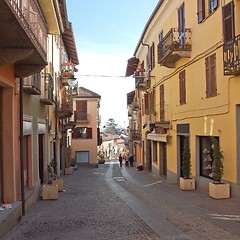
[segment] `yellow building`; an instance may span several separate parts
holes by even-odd
[[[208,190],[208,184],[212,179],[212,151],[210,137],[214,136],[219,142],[224,155],[224,173],[223,180],[231,184],[231,195],[240,195],[239,187],[240,177],[240,98],[238,91],[240,87],[240,63],[239,59],[240,53],[240,1],[219,1],[213,0],[179,1],[167,1],[161,0],[157,5],[145,27],[134,53],[134,58],[129,59],[126,76],[134,75],[136,82],[136,89],[138,93],[142,119],[141,125],[142,133],[142,149],[143,165],[155,174],[165,176],[168,180],[176,182],[182,176],[181,167],[181,156],[184,144],[188,142],[191,152],[192,176],[197,180],[197,188]]]

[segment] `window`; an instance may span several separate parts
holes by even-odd
[[[164,103],[164,85],[162,85],[164,84],[160,85],[160,121],[164,121],[165,119]]]
[[[147,70],[152,70],[155,66],[155,52],[154,52],[155,50],[154,43],[151,44],[153,45],[149,48],[147,56]]]
[[[197,3],[197,8],[198,22],[201,23],[205,18],[205,0],[198,0]]]
[[[145,110],[145,114],[149,114],[149,98],[148,94],[144,94],[144,102]]]
[[[179,73],[179,87],[180,99],[179,101],[181,105],[184,104],[186,104],[186,93],[185,78],[185,70]]]
[[[92,139],[92,128],[80,127],[75,128],[73,129],[73,133],[72,135],[73,139]]]
[[[206,71],[206,97],[212,97],[217,95],[216,75],[216,54],[213,54],[205,59]]]
[[[155,105],[155,90],[154,88],[150,95],[150,112],[153,113],[154,113],[155,109],[154,107]]]
[[[218,0],[197,0],[197,9],[198,23],[204,22],[203,21],[207,16],[206,17],[206,13],[207,11],[209,15],[213,12],[218,8]]]
[[[209,0],[209,14],[216,10],[218,6],[218,0]]]
[[[212,178],[212,161],[213,163],[212,148],[211,137],[207,136],[205,137],[201,137],[199,138],[200,142],[199,140],[200,147],[199,145],[200,152],[199,157],[200,155],[200,175],[204,177],[211,178]],[[219,141],[219,139],[220,138],[216,137],[215,138]]]
[[[226,42],[230,41],[234,38],[235,34],[234,17],[234,3],[233,1],[227,4],[228,5],[223,6],[223,29],[224,41]]]
[[[83,101],[76,101],[76,120],[87,120],[87,101],[85,100],[81,100]]]

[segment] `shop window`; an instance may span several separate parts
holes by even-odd
[[[212,180],[212,168],[213,158],[212,154],[213,154],[212,148],[211,137],[209,136],[206,137],[201,137],[199,138],[200,150],[200,155],[199,153],[200,159],[200,175],[207,178],[211,178]],[[214,137],[218,140],[219,142],[219,138],[218,137]]]

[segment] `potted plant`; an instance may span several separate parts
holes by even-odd
[[[57,177],[58,173],[57,175],[57,161],[54,159],[53,158],[50,164],[50,166],[51,166],[53,170],[52,175],[52,184],[57,185],[58,185],[58,191],[61,192],[64,190],[64,181],[62,179],[58,178]]]
[[[190,151],[189,146],[186,142],[184,145],[182,156],[182,168],[181,166],[182,174],[184,176],[180,177],[180,189],[185,190],[195,190],[195,178],[194,180],[191,176],[191,155]]]
[[[222,182],[222,178],[224,173],[223,161],[224,159],[223,152],[222,152],[218,141],[216,138],[212,137],[211,139],[212,147],[212,154],[213,158],[212,167],[212,174],[213,182],[209,183],[209,195],[213,198],[217,199],[226,198],[230,198],[230,185],[226,183]]]
[[[42,199],[45,200],[54,200],[58,199],[58,185],[53,183],[53,182],[55,179],[56,178],[53,167],[51,164],[49,164],[47,169],[48,171],[48,183],[43,185],[42,190]]]

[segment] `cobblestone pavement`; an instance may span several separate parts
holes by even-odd
[[[185,240],[195,239],[199,240],[230,239],[234,240],[240,239],[240,202],[238,199],[218,200],[214,200],[208,197],[206,193],[202,193],[198,191],[185,192],[180,190],[176,184],[171,184],[159,177],[154,177],[146,172],[138,172],[133,168],[125,166],[121,169],[115,160],[109,164],[99,165],[99,168],[94,169],[90,168],[80,168],[71,175],[63,176],[65,187],[65,191],[59,193],[59,199],[50,201],[44,200],[40,200],[29,209],[19,225],[14,228],[3,240],[37,239],[38,240],[68,239],[75,240],[99,240],[110,239],[114,240],[169,239]]]

